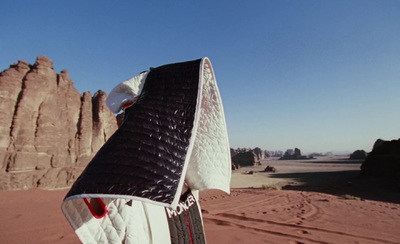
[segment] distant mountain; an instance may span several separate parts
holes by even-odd
[[[38,187],[45,188],[56,188],[70,186],[94,155],[117,128],[117,122],[114,114],[109,111],[105,104],[107,94],[100,90],[92,96],[90,92],[85,92],[82,96],[75,87],[66,70],[58,74],[53,69],[53,62],[45,56],[39,56],[33,66],[21,59],[18,63],[10,65],[10,68],[0,73],[0,107],[2,114],[0,122],[0,190],[19,189],[26,189]]]

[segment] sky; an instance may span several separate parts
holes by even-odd
[[[105,1],[99,0],[39,1],[1,0],[0,5],[0,70],[8,69],[11,64],[23,60],[33,64],[38,56],[45,55],[53,61],[56,73],[66,69],[80,94],[89,90],[93,94],[100,89],[108,93],[119,83],[151,67],[208,57],[212,62],[223,103],[231,147],[261,148],[267,150],[284,150],[297,147],[304,152],[351,152],[360,149],[370,152],[376,139],[394,140],[400,138],[400,1],[377,0],[373,1],[270,0],[261,1],[211,0],[153,1]]]

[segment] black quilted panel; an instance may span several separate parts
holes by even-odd
[[[172,203],[181,177],[193,127],[198,89],[200,60],[166,65],[150,70],[141,94],[136,103],[126,111],[125,120],[123,124],[103,146],[77,180],[66,197],[82,194],[112,194],[136,196],[164,203]]]

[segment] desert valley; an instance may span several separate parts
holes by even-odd
[[[228,243],[233,244],[252,243],[400,243],[400,199],[399,140],[388,141],[376,140],[372,151],[363,159],[350,159],[349,155],[330,155],[305,158],[299,153],[291,154],[286,158],[260,156],[254,151],[242,152],[250,156],[251,161],[232,165],[231,194],[227,194],[214,190],[209,190],[199,193],[207,244]],[[79,94],[65,70],[58,74],[53,70],[52,61],[41,55],[33,66],[21,60],[0,74],[0,88],[2,93],[0,106],[4,113],[0,120],[0,153],[1,157],[0,188],[0,243],[81,243],[61,212],[61,204],[68,190],[95,153],[118,127],[117,119],[104,105],[106,94],[100,91],[93,96],[89,93]]]
[[[349,161],[342,157],[318,158],[313,161],[283,161],[275,159],[263,159],[260,166],[243,167],[233,172],[230,195],[217,191],[210,190],[201,193],[200,202],[203,214],[207,243],[356,243],[400,243],[400,204],[399,191],[386,186],[384,181],[373,179],[361,179],[357,177],[360,172],[360,161]],[[0,195],[1,243],[79,243],[78,239],[61,212],[60,205],[67,190],[51,190],[32,189],[24,191],[3,191]],[[268,164],[278,169],[276,173],[262,171]]]

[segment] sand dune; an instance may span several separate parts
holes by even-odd
[[[266,160],[260,167],[243,168],[233,173],[231,195],[212,190],[201,192],[200,203],[202,208],[207,241],[211,244],[230,243],[228,244],[257,243],[400,243],[400,195],[398,191],[385,190],[375,181],[366,181],[355,178],[358,173],[359,162],[344,162],[336,159],[332,161],[297,162]],[[78,239],[61,212],[60,206],[67,190],[48,191],[37,190],[0,192],[0,243],[80,243]],[[278,170],[276,174],[260,172],[267,164],[275,166]],[[274,184],[288,190],[263,189]],[[251,169],[255,174],[244,174]]]

